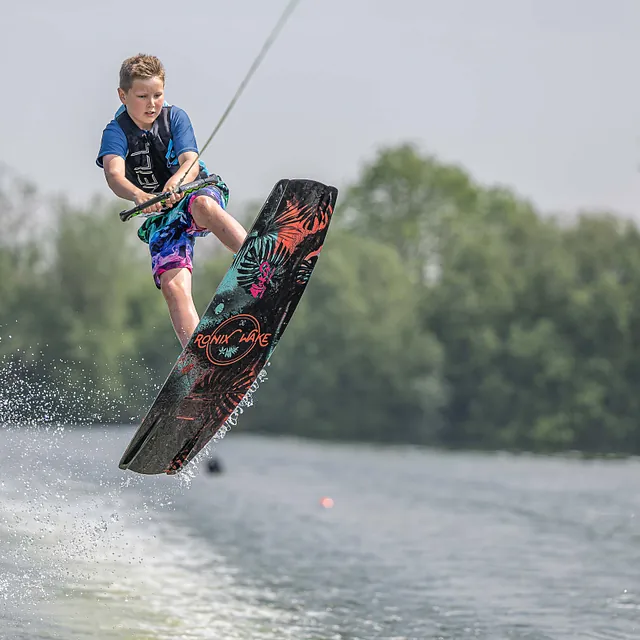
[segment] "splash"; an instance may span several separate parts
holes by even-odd
[[[102,376],[97,384],[95,375],[76,363],[60,359],[50,362],[44,368],[38,361],[44,358],[44,354],[27,353],[18,349],[14,354],[0,357],[0,426],[32,427],[37,428],[45,426],[87,426],[100,423],[128,423],[135,419],[133,407],[149,402],[157,390],[152,384],[137,388],[135,400],[126,393],[118,377]]]
[[[240,402],[213,438],[213,442],[217,442],[221,440],[231,428],[237,425],[239,418],[246,408],[253,406],[254,402],[253,396],[258,390],[261,384],[268,379],[266,368],[262,368],[256,379]],[[266,367],[270,366],[269,362]]]
[[[0,600],[4,605],[36,608],[55,594],[61,576],[69,576],[67,564],[81,559],[88,561],[122,535],[123,527],[119,522],[124,492],[136,482],[130,478],[111,479],[110,461],[98,461],[86,442],[96,439],[96,425],[111,416],[120,414],[128,399],[123,394],[113,395],[116,381],[105,378],[101,387],[96,386],[85,369],[71,362],[56,360],[44,367],[39,364],[44,354],[17,349],[11,354],[0,357],[0,429],[3,440],[0,459],[4,474],[0,486]],[[92,495],[86,495],[87,477],[101,474],[99,489]],[[77,446],[68,447],[69,437],[84,450],[79,455]],[[151,389],[139,389],[142,397],[151,393]],[[129,520],[135,519],[135,511],[128,509]],[[89,578],[77,573],[76,579]]]

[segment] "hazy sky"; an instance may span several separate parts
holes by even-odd
[[[220,133],[202,158],[227,180],[236,199],[264,198],[273,184],[282,177],[309,177],[342,186],[357,176],[360,167],[382,145],[411,140],[445,160],[462,164],[481,182],[508,184],[546,211],[607,207],[640,219],[640,37],[640,0],[303,0]],[[127,1],[33,0],[14,2],[2,2],[2,80],[0,161],[34,177],[46,192],[62,191],[80,202],[95,193],[108,194],[101,171],[94,164],[101,133],[119,104],[116,92],[119,66],[123,58],[142,51],[160,56],[167,69],[166,100],[187,110],[201,144],[206,140],[287,1],[281,0],[208,0],[136,2]]]

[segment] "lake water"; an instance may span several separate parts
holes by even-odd
[[[409,448],[382,448],[251,437],[233,430],[215,449],[225,472],[213,476],[195,464],[192,473],[173,477],[144,477],[120,471],[116,465],[133,431],[129,428],[0,430],[0,637],[7,640],[84,639],[172,640],[211,639],[407,640],[420,639],[637,639],[640,635],[640,467],[639,461],[591,461],[498,454],[447,453]],[[325,496],[333,500],[332,509],[320,504]]]

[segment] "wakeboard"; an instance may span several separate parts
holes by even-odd
[[[175,474],[199,453],[224,425],[246,395],[269,360],[283,334],[310,279],[327,234],[338,193],[337,189],[312,180],[285,179],[277,183],[262,207],[244,242],[215,293],[192,337],[180,356],[121,458],[120,468],[143,474]]]

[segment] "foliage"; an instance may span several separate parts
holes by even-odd
[[[444,164],[409,145],[383,149],[364,167],[357,182],[342,191],[335,220],[309,288],[273,358],[268,381],[256,395],[256,407],[245,415],[239,428],[322,438],[546,451],[577,449],[588,452],[639,452],[640,361],[640,233],[635,225],[606,212],[583,213],[572,224],[545,216],[508,188],[479,186],[462,168]],[[20,364],[23,379],[61,390],[69,386],[82,391],[63,419],[130,420],[142,415],[179,352],[162,297],[153,284],[145,246],[136,239],[131,224],[120,224],[113,206],[94,201],[83,211],[58,201],[53,218],[35,223],[32,213],[42,207],[38,196],[29,185],[9,185],[0,180],[0,358]],[[194,287],[197,306],[202,312],[228,265],[231,255],[214,249],[215,239],[198,239]],[[31,404],[10,415],[37,414]],[[0,407],[13,402],[0,394]]]

